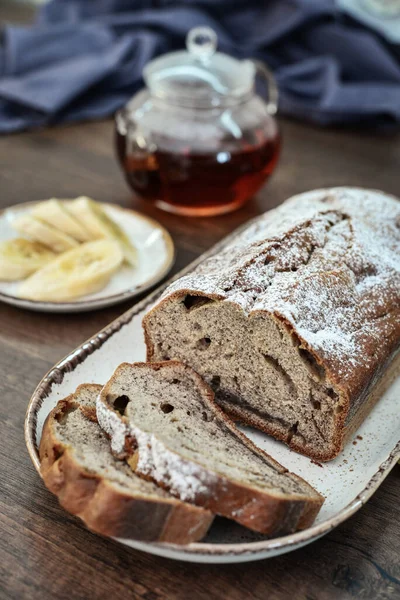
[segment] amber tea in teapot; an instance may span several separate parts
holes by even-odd
[[[226,213],[240,207],[258,191],[273,171],[278,158],[280,142],[277,124],[273,116],[276,109],[276,89],[268,70],[262,65],[257,65],[252,61],[239,61],[215,52],[216,41],[214,32],[208,28],[195,28],[188,35],[188,52],[173,53],[150,62],[143,73],[149,88],[136,95],[116,117],[116,140],[117,154],[129,185],[141,196],[154,202],[162,209],[186,215],[205,215]],[[259,68],[270,84],[270,102],[266,103],[254,91],[255,68]]]

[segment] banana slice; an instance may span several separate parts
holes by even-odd
[[[81,296],[96,292],[103,288],[108,282],[112,274],[116,271],[123,261],[123,254],[119,244],[111,240],[98,240],[81,245],[77,248],[63,254],[34,274],[21,284],[19,291],[19,297],[35,300],[58,302],[69,301]]]
[[[42,244],[21,238],[16,238],[0,243],[0,280],[12,281],[16,281],[27,277],[45,265],[56,257],[56,254]]]
[[[11,221],[11,226],[20,233],[51,248],[54,252],[61,253],[76,247],[79,244],[72,237],[58,230],[51,227],[42,221],[26,214],[24,214]]]
[[[79,220],[91,234],[94,238],[108,238],[116,240],[121,246],[126,260],[131,266],[137,265],[137,250],[123,230],[108,216],[99,203],[87,197],[82,196],[67,204],[67,208],[75,218]]]
[[[80,222],[71,215],[60,200],[54,198],[39,203],[32,210],[32,216],[39,219],[44,222],[70,236],[79,242],[85,242],[97,239],[89,233]]]

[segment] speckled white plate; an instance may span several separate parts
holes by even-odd
[[[376,490],[400,457],[400,379],[398,379],[377,404],[369,416],[339,457],[333,461],[320,465],[303,456],[296,454],[284,445],[257,431],[243,429],[251,439],[286,467],[304,478],[327,498],[313,526],[300,532],[271,540],[254,533],[228,520],[217,518],[203,542],[182,546],[159,543],[148,543],[126,540],[119,540],[122,544],[154,554],[185,561],[215,563],[245,562],[271,557],[297,549],[321,537],[360,509]],[[42,380],[33,395],[28,407],[25,425],[25,433],[28,450],[35,467],[39,470],[39,460],[37,446],[40,441],[43,424],[48,414],[60,399],[73,392],[78,385],[85,382],[105,383],[117,365],[124,361],[145,361],[145,348],[141,324],[142,316],[164,291],[165,285],[120,317],[57,364]],[[186,269],[186,273],[212,253],[210,251]]]
[[[129,267],[124,265],[115,273],[106,287],[96,293],[82,297],[70,302],[57,303],[26,300],[18,297],[18,290],[19,282],[8,282],[0,281],[0,300],[19,307],[44,312],[81,312],[106,307],[124,301],[141,293],[162,279],[168,272],[173,264],[175,255],[173,242],[168,232],[157,222],[132,210],[126,209],[110,204],[102,204],[109,216],[123,228],[138,249],[138,264],[136,268]],[[10,224],[13,217],[30,211],[36,203],[32,202],[18,205],[0,212],[0,241],[18,237],[18,233],[13,230]]]

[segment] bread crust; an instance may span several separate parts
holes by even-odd
[[[363,258],[359,239],[354,232],[356,222],[358,230],[365,226],[367,233],[375,233],[367,217],[374,203],[373,192],[359,190],[366,197],[355,199],[353,207],[352,189],[311,191],[309,200],[304,194],[300,206],[307,218],[272,237],[267,221],[284,221],[291,209],[294,215],[299,207],[294,199],[249,224],[249,230],[255,229],[255,223],[265,221],[268,235],[262,242],[253,243],[249,236],[248,253],[234,272],[233,281],[229,290],[243,291],[241,295],[230,297],[226,292],[217,293],[225,289],[222,274],[225,266],[232,266],[234,249],[218,262],[220,277],[210,259],[211,277],[207,265],[200,265],[193,274],[174,282],[157,305],[144,316],[143,323],[148,361],[157,360],[151,326],[152,317],[166,305],[181,300],[187,295],[206,297],[219,302],[229,301],[243,308],[249,319],[258,314],[265,314],[284,324],[325,371],[327,383],[333,386],[339,397],[339,410],[335,417],[335,430],[328,446],[324,449],[304,445],[294,436],[290,437],[278,424],[271,423],[235,405],[225,409],[231,417],[268,433],[298,452],[320,461],[329,461],[339,454],[347,440],[361,424],[384,391],[400,370],[399,356],[400,338],[400,274],[393,269],[383,276],[376,289],[367,286],[362,300],[365,313],[373,324],[373,330],[364,332],[356,314],[351,315],[345,324],[356,337],[360,348],[359,359],[352,369],[350,356],[337,354],[337,350],[321,352],[308,341],[314,337],[307,334],[307,327],[298,328],[294,318],[289,319],[280,309],[286,305],[280,296],[274,311],[262,307],[254,308],[254,298],[258,299],[257,280],[252,282],[252,266],[261,257],[266,257],[266,265],[273,255],[272,265],[279,261],[285,261],[286,242],[299,236],[305,247],[310,241],[310,227],[320,219],[342,218],[349,223],[349,245],[343,255],[343,271],[338,268],[325,270],[322,262],[319,271],[309,267],[308,262],[318,244],[318,237],[312,239],[310,252],[299,280],[302,284],[316,277],[329,279],[327,286],[337,281],[342,293],[347,289],[350,298],[355,280],[376,276],[379,271],[379,252]],[[400,222],[400,205],[395,198],[380,193],[379,202],[375,200],[376,208],[385,214],[380,226],[384,232],[388,222]],[[395,236],[393,226],[387,239],[387,245],[391,250],[393,263],[395,256]],[[196,287],[196,271],[199,275],[199,283]],[[289,290],[289,295],[296,286],[296,281]],[[242,279],[249,290],[239,284]],[[342,300],[345,307],[347,300],[344,294]],[[261,288],[264,295],[268,288]],[[378,228],[380,214],[377,214]],[[355,305],[353,313],[358,313]]]
[[[251,487],[243,483],[231,480],[209,470],[192,460],[187,460],[163,445],[163,456],[174,455],[174,466],[168,466],[170,474],[175,468],[183,472],[193,468],[202,485],[188,499],[195,504],[208,509],[215,513],[234,520],[250,529],[267,535],[278,536],[309,527],[313,522],[325,499],[310,485],[310,496],[291,494],[286,496]],[[113,438],[117,433],[115,424],[118,420],[125,429],[127,439],[135,437],[126,417],[114,410],[107,399],[112,385],[118,374],[118,369],[128,367],[152,370],[182,368],[195,381],[202,393],[203,399],[225,424],[228,429],[254,452],[267,458],[269,463],[274,466],[279,473],[284,474],[289,472],[257,446],[236,428],[234,424],[214,401],[214,393],[206,383],[194,370],[180,362],[171,360],[157,363],[124,363],[118,367],[98,397],[97,411],[99,422],[104,428],[102,416],[103,411],[113,414],[108,423],[114,423],[106,432]],[[123,445],[128,462],[139,474],[147,476],[172,494],[177,493],[169,486],[170,475],[163,480],[156,476],[155,470],[145,473],[140,471],[140,460],[129,461],[129,456],[133,452],[140,455],[141,449],[140,442],[136,437],[134,452],[128,444]],[[148,435],[144,444],[150,453],[154,450],[154,435]],[[305,483],[300,477],[291,474],[293,478]],[[178,457],[179,467],[176,467],[176,457]]]
[[[64,415],[72,408],[77,406],[73,394],[58,403],[48,416],[44,425],[39,451],[41,462],[41,474],[46,487],[57,496],[60,503],[67,511],[79,517],[89,529],[101,535],[146,541],[185,544],[200,540],[206,533],[214,518],[210,512],[172,498],[157,498],[123,491],[101,476],[89,473],[76,459],[72,448],[58,440],[54,430],[54,421]],[[103,386],[89,385],[99,393]]]

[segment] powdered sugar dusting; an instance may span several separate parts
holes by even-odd
[[[96,401],[96,407],[97,419],[100,426],[111,438],[111,448],[114,454],[120,455],[124,453],[126,435],[128,434],[128,428],[119,415],[106,405],[103,401],[100,393]]]
[[[138,445],[138,455],[137,472],[151,477],[158,483],[166,487],[172,495],[179,497],[182,501],[195,502],[199,495],[207,493],[212,480],[215,476],[203,467],[185,459],[167,448],[155,435],[143,431],[131,424],[130,433]]]

